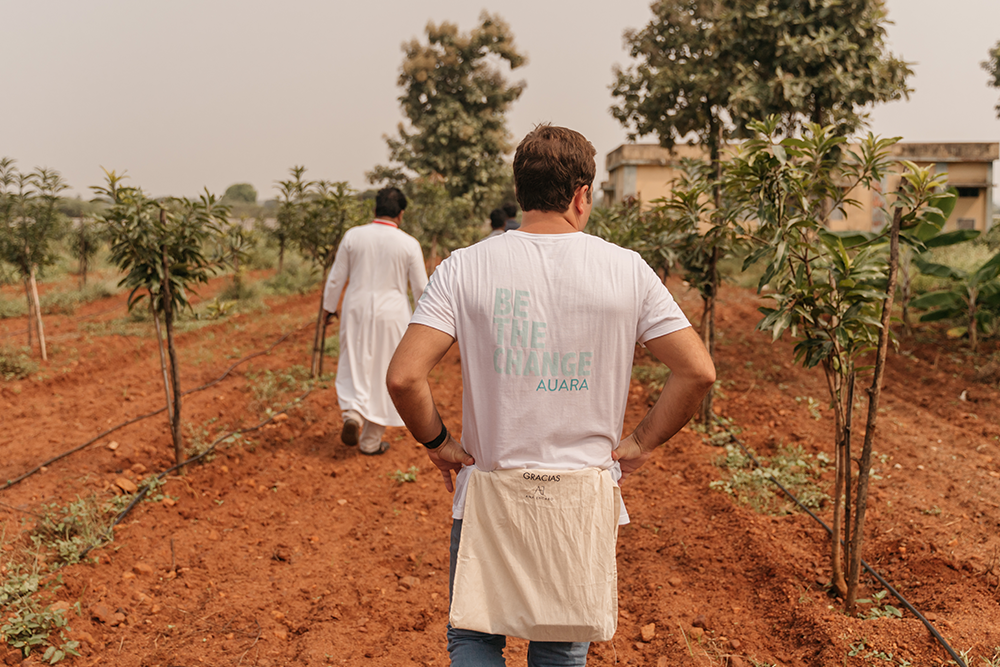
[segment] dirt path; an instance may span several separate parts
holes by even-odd
[[[70,663],[82,665],[444,665],[450,499],[419,446],[402,428],[387,431],[393,449],[383,457],[367,458],[339,443],[340,418],[332,383],[313,392],[301,407],[166,484],[169,502],[143,502],[115,532],[115,543],[94,552],[99,562],[65,567],[53,598],[81,606],[67,616],[84,654]],[[916,618],[850,619],[826,593],[828,538],[804,513],[778,517],[757,514],[708,486],[723,475],[713,462],[722,452],[686,428],[623,487],[633,523],[621,529],[619,542],[620,620],[616,640],[591,646],[590,665],[939,665],[947,658]],[[934,622],[956,649],[989,658],[1000,643],[1000,393],[972,380],[975,363],[956,342],[906,340],[892,357],[885,393],[865,558]],[[58,339],[49,365],[33,378],[0,384],[0,479],[10,479],[43,459],[89,439],[109,426],[164,405],[154,341],[149,335],[120,335],[123,297],[113,297],[45,322]],[[205,442],[222,429],[253,424],[301,388],[294,366],[307,366],[317,294],[268,300],[267,311],[230,317],[180,335],[184,388],[213,380],[237,359],[306,324],[306,328],[273,351],[237,369],[229,380],[185,400],[184,417],[196,441]],[[720,300],[719,412],[740,426],[746,443],[765,456],[782,443],[799,443],[808,452],[830,451],[832,420],[820,375],[791,365],[790,346],[754,332],[756,298],[744,289],[728,288]],[[26,541],[12,536],[40,505],[88,495],[110,496],[121,477],[137,480],[170,464],[171,443],[163,415],[138,423],[0,493],[0,516],[10,548]],[[434,391],[448,425],[460,425],[461,388],[458,352],[454,348],[434,373]],[[625,430],[637,424],[649,399],[635,382]],[[674,291],[693,320],[698,313],[698,299],[677,284]],[[510,642],[510,665],[524,664],[525,643]],[[0,321],[0,335],[24,327],[23,319]],[[394,481],[393,476],[419,467],[414,483]]]

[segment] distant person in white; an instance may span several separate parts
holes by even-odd
[[[339,247],[325,287],[324,306],[329,318],[337,315],[341,294],[346,289],[340,314],[339,342],[340,346],[336,384],[337,395],[343,421],[341,440],[348,445],[358,445],[363,455],[383,454],[390,446],[382,440],[386,426],[404,426],[386,390],[385,377],[389,362],[410,320],[411,308],[407,293],[408,282],[415,301],[419,299],[428,282],[420,242],[398,228],[408,203],[405,196],[398,188],[385,188],[376,193],[375,218],[371,223],[348,230]]]

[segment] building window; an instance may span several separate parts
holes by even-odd
[[[978,198],[981,192],[981,188],[975,187],[958,187],[956,188],[959,198]]]
[[[960,230],[975,230],[975,218],[957,218],[957,228]]]

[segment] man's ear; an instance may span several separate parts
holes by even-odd
[[[574,193],[572,204],[578,214],[582,214],[585,209],[588,186],[579,186]]]

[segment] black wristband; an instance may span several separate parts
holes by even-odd
[[[448,430],[442,422],[442,429],[439,435],[431,441],[423,443],[423,446],[430,450],[434,450],[440,447],[448,437]]]

